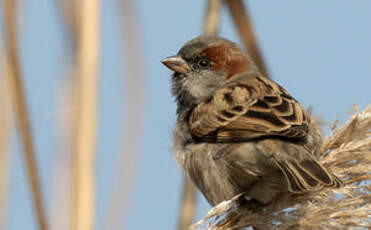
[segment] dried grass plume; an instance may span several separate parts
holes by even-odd
[[[371,226],[371,104],[363,111],[353,115],[345,125],[337,129],[324,141],[321,149],[322,153],[319,161],[337,175],[341,177],[345,184],[344,188],[336,189],[324,189],[315,192],[299,195],[287,195],[275,202],[255,211],[243,204],[243,194],[238,195],[230,200],[221,203],[210,210],[204,219],[194,225],[189,229],[200,229],[217,230],[251,228],[262,230],[267,229],[287,230],[293,229],[367,229]]]

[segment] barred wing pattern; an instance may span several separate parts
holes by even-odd
[[[215,92],[213,96],[207,101],[196,106],[190,116],[189,124],[192,134],[196,140],[200,140],[208,142],[236,142],[247,141],[258,137],[269,136],[303,137],[307,135],[308,129],[308,118],[305,112],[299,103],[293,98],[280,86],[264,77],[256,76],[241,75]]]

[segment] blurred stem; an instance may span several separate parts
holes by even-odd
[[[184,177],[183,180],[183,186],[182,203],[179,214],[178,229],[179,230],[185,230],[189,228],[193,222],[194,218],[195,218],[196,208],[197,194],[196,189],[193,184],[188,177]]]
[[[269,73],[267,69],[261,53],[258,46],[254,32],[253,26],[251,22],[245,6],[242,0],[226,0],[230,12],[235,25],[237,29],[241,39],[246,49],[260,71],[263,75],[269,78]]]
[[[2,66],[0,80],[0,112],[1,110],[0,117],[0,188],[4,188],[7,185],[9,176],[9,163],[10,165],[9,158],[9,150],[10,124],[10,116],[9,93],[6,86],[6,78],[9,73],[9,67],[6,61],[5,56],[3,56],[1,62]],[[6,193],[4,189],[0,192],[0,229],[5,229],[6,212],[7,200]]]
[[[56,136],[55,140],[56,146],[56,150],[54,151],[52,187],[51,212],[50,225],[53,230],[64,230],[69,229],[69,217],[71,193],[70,194],[71,176],[71,152],[73,151],[71,147],[72,139],[72,127],[71,117],[74,106],[76,97],[72,89],[75,85],[71,84],[67,85],[64,83],[58,91],[57,105],[60,109],[56,115]],[[67,67],[67,71],[72,69]],[[67,105],[69,109],[65,109]],[[71,83],[71,80],[66,82]]]
[[[76,119],[76,141],[74,144],[74,152],[72,158],[71,208],[70,219],[71,230],[93,230],[95,201],[94,170],[94,158],[96,143],[97,121],[97,79],[99,47],[99,0],[82,0],[81,5],[81,26],[78,56],[79,72],[79,94],[78,98],[79,102],[79,110]]]
[[[72,154],[76,152],[77,128],[76,130],[79,111],[79,80],[77,71],[77,55],[79,48],[81,24],[80,18],[81,18],[80,10],[81,6],[81,1],[71,0],[63,0],[58,2],[57,6],[60,11],[62,17],[68,43],[71,49],[68,53],[67,62],[63,68],[65,77],[58,93],[58,97],[61,108],[66,108],[59,111],[59,116],[56,123],[56,143],[57,143],[55,155],[55,167],[54,167],[52,208],[53,212],[51,227],[55,230],[62,230],[69,229],[72,224],[70,220],[71,215],[69,215],[72,208],[70,200],[72,200],[72,195],[75,184],[72,184]]]
[[[204,22],[204,29],[203,33],[207,35],[216,35],[218,32],[219,28],[220,16],[220,12],[221,4],[222,0],[209,0],[208,3],[206,14]]]
[[[60,6],[62,13],[64,17],[64,21],[73,41],[78,42],[81,29],[81,23],[78,19],[82,16],[78,13],[79,6],[77,8],[79,1],[73,0],[63,0],[59,3],[61,4]]]
[[[120,19],[119,28],[122,35],[124,66],[124,97],[123,110],[124,114],[123,118],[123,133],[121,150],[117,157],[115,167],[112,190],[106,218],[104,224],[104,229],[109,230],[123,229],[123,225],[128,214],[132,198],[134,183],[134,178],[136,174],[137,164],[138,157],[142,143],[142,129],[144,122],[145,85],[144,60],[142,43],[141,28],[137,9],[133,0],[117,0],[117,13]]]
[[[9,64],[9,73],[7,81],[9,86],[15,119],[21,135],[21,139],[24,149],[24,157],[28,178],[31,188],[34,206],[36,212],[39,229],[44,230],[48,229],[48,227],[44,205],[36,162],[35,153],[30,122],[28,112],[22,77],[21,69],[19,61],[18,52],[16,30],[16,17],[15,0],[3,0],[3,7],[5,19],[6,41],[7,56]]]

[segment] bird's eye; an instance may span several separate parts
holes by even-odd
[[[200,59],[202,60],[198,61],[198,66],[201,68],[208,68],[210,66],[210,62],[209,61],[205,59]]]

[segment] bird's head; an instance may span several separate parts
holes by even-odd
[[[241,73],[250,71],[257,72],[256,66],[251,60],[249,56],[245,53],[234,43],[226,39],[214,36],[200,36],[188,42],[179,50],[178,54],[164,59],[163,58],[162,63],[175,73],[172,76],[172,92],[178,103],[178,107],[188,107],[199,103],[208,99],[216,89],[220,88],[227,80]]]

